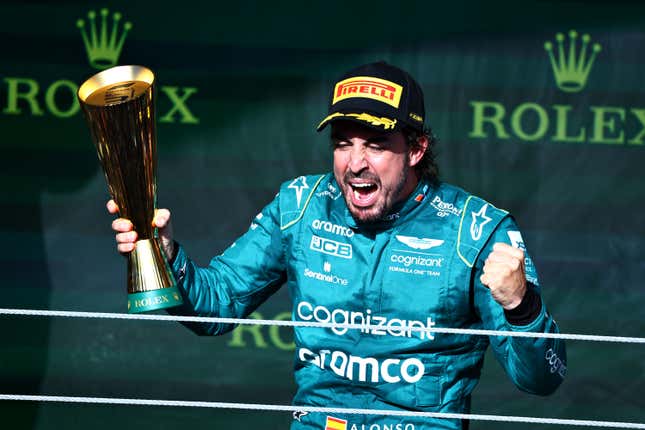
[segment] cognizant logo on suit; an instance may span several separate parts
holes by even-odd
[[[301,361],[310,363],[322,369],[327,369],[342,377],[362,382],[413,383],[418,382],[424,375],[425,367],[422,361],[414,357],[403,359],[395,358],[377,359],[373,357],[364,357],[347,353],[343,351],[322,349],[318,352],[301,346],[297,352],[297,357]],[[317,306],[307,301],[301,301],[296,308],[296,318],[301,321],[322,322],[320,323],[350,324],[364,326],[358,330],[364,333],[375,335],[388,335],[402,337],[417,337],[430,340],[434,339],[431,329],[435,324],[430,316],[426,322],[386,317],[372,314],[370,309],[363,311],[350,311],[340,308],[331,310],[321,305]],[[348,332],[349,328],[335,327],[330,330],[340,337]]]

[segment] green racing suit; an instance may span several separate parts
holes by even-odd
[[[478,382],[486,348],[490,343],[500,364],[518,389],[543,396],[554,391],[562,381],[566,372],[565,343],[557,339],[434,333],[432,327],[558,333],[558,327],[542,302],[535,268],[527,252],[525,260],[526,278],[533,309],[528,317],[506,313],[479,279],[484,261],[497,241],[526,250],[516,223],[509,214],[457,187],[443,183],[433,187],[422,180],[410,197],[381,221],[370,226],[356,225],[332,174],[300,177],[284,183],[275,199],[256,216],[248,231],[206,267],[196,267],[180,245],[171,265],[186,304],[176,312],[192,315],[245,318],[282,285],[287,285],[292,301],[292,317],[296,321],[360,324],[360,329],[295,327],[295,379],[298,386],[293,405],[308,406],[457,413],[469,413],[471,393]],[[378,430],[467,429],[468,421],[456,419],[347,414],[304,413],[294,413],[291,429]],[[235,328],[229,324],[201,324],[197,330],[216,336]]]

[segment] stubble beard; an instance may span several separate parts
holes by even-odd
[[[395,203],[397,203],[400,195],[407,182],[409,172],[407,168],[402,168],[398,180],[390,192],[382,188],[382,184],[377,176],[371,173],[355,175],[348,171],[343,178],[343,182],[341,186],[342,194],[351,215],[358,224],[373,224],[383,220],[388,215]],[[366,208],[360,208],[353,206],[350,195],[353,191],[348,181],[355,178],[372,179],[378,184],[381,195],[377,202],[373,206]],[[406,158],[406,164],[407,166],[407,156]]]

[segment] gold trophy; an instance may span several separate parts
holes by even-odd
[[[82,84],[78,91],[78,97],[91,133],[105,176],[110,194],[119,207],[120,216],[131,221],[138,236],[135,248],[128,256],[128,313],[137,313],[180,305],[182,300],[164,254],[160,246],[156,230],[152,225],[156,204],[156,169],[157,165],[154,94],[154,75],[149,69],[139,66],[118,66],[97,73]]]

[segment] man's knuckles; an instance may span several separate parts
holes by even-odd
[[[522,266],[523,260],[518,258],[505,255],[501,255],[491,255],[485,262],[484,267],[488,266],[492,267],[497,266],[506,266],[515,271],[520,270]]]
[[[113,201],[115,200],[109,200],[106,205],[107,209],[109,213],[113,214],[117,213],[119,209],[117,204]]]
[[[522,268],[521,267],[522,260],[516,259],[511,259],[509,262],[509,264],[510,268],[514,271],[518,271]]]
[[[116,238],[117,243],[122,244],[134,243],[137,239],[137,233],[134,231],[131,231],[127,232],[117,233]]]
[[[493,248],[493,252],[497,252],[499,253],[508,255],[518,259],[524,259],[524,251],[520,249],[507,244],[505,243],[499,242],[494,244]]]
[[[511,276],[519,270],[521,266],[519,262],[506,261],[504,262],[491,262],[484,265],[483,272],[485,273],[496,274],[500,276],[506,277]]]
[[[160,209],[156,210],[155,215],[153,221],[153,226],[160,228],[164,228],[168,223],[170,218],[170,211],[167,209]]]
[[[118,218],[112,221],[112,229],[117,232],[125,232],[130,231],[133,229],[133,225],[129,220],[122,218]]]
[[[118,253],[119,252],[125,254],[133,251],[135,247],[135,244],[133,243],[122,243],[117,246]]]

